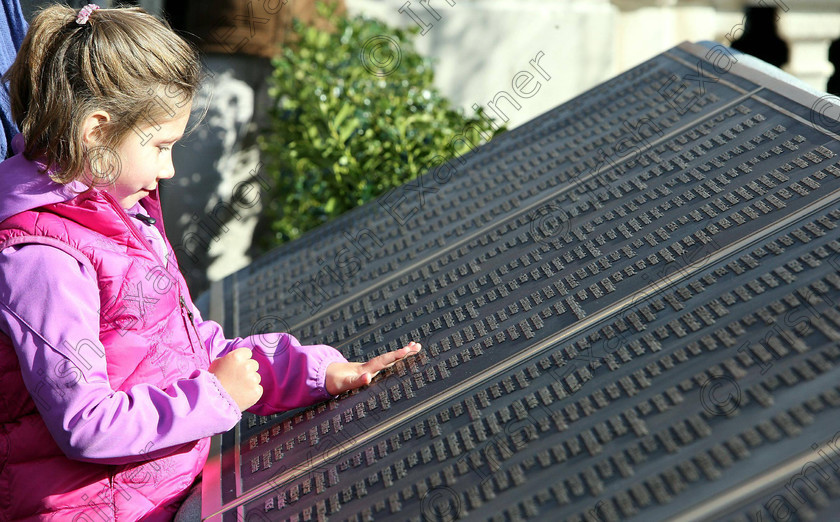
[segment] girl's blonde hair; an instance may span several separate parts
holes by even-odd
[[[76,24],[77,10],[57,4],[40,11],[32,22],[14,63],[4,77],[9,82],[12,114],[25,139],[24,156],[31,161],[46,156],[52,179],[63,184],[84,176],[88,160],[82,140],[83,121],[96,111],[103,110],[111,116],[110,121],[101,127],[101,142],[112,148],[135,132],[140,140],[149,139],[140,129],[170,119],[191,101],[201,82],[201,69],[197,51],[172,31],[169,25],[139,8],[100,9],[93,12],[86,24]]]

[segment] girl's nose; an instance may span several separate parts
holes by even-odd
[[[169,179],[175,176],[175,172],[174,165],[170,162],[160,173],[158,177],[161,179]]]

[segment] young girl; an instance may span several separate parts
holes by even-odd
[[[415,343],[363,363],[350,363],[329,345],[302,346],[292,335],[280,333],[226,340],[219,324],[202,320],[192,301],[163,228],[157,183],[174,175],[171,147],[184,133],[201,74],[197,54],[164,23],[139,9],[101,9],[91,4],[79,11],[59,5],[37,14],[8,75],[13,116],[22,132],[13,139],[14,156],[0,164],[0,477],[0,520],[171,520],[206,461],[210,436],[232,429],[245,410],[264,415],[315,403],[368,383],[378,371],[421,348]]]

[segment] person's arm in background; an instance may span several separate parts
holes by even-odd
[[[5,74],[13,62],[23,39],[28,29],[28,25],[24,17],[18,0],[2,0],[3,9],[0,13],[0,73]],[[0,121],[3,127],[3,132],[0,138],[0,162],[8,156],[12,139],[19,131],[12,117],[10,100],[6,82],[2,82],[2,89],[0,89]]]

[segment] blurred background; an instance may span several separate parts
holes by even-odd
[[[475,130],[475,144],[491,139],[493,133],[515,128],[586,90],[683,41],[711,40],[759,56],[820,91],[826,91],[835,69],[828,56],[840,62],[840,25],[840,0],[431,0],[333,0],[320,10],[312,0],[138,0],[134,2],[98,1],[100,7],[133,4],[166,18],[174,28],[195,42],[202,51],[208,78],[194,106],[208,109],[203,120],[175,153],[177,176],[162,188],[167,232],[194,295],[250,262],[252,258],[422,173],[424,162],[467,124]],[[45,1],[20,0],[27,18]],[[89,0],[67,3],[80,8]],[[523,83],[523,70],[534,79]]]

